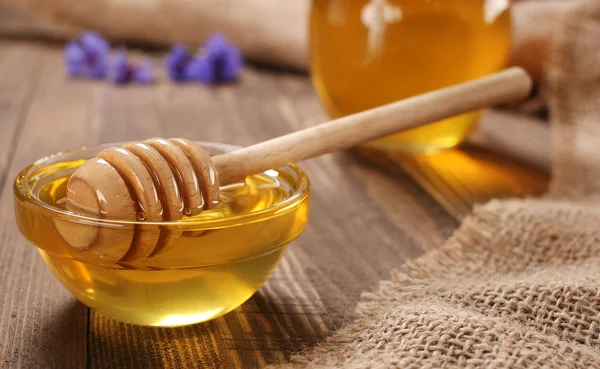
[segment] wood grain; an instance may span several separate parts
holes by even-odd
[[[140,139],[154,136],[175,137],[231,143],[245,146],[322,122],[326,117],[305,76],[270,72],[247,68],[240,83],[234,86],[210,87],[161,83],[150,87],[142,86],[116,87],[103,83],[69,81],[64,78],[59,50],[24,43],[0,43],[0,79],[14,78],[21,95],[1,89],[2,115],[12,128],[11,139],[1,138],[0,157],[4,157],[6,178],[0,201],[0,368],[54,367],[67,368],[161,367],[252,368],[285,361],[293,352],[319,343],[331,332],[349,319],[362,292],[373,288],[379,280],[388,278],[390,270],[438,246],[458,225],[458,212],[453,216],[435,199],[420,188],[397,163],[389,166],[375,166],[370,158],[350,152],[328,155],[301,163],[312,180],[312,206],[308,229],[290,248],[280,265],[263,288],[242,306],[224,317],[202,324],[176,329],[158,329],[124,325],[107,319],[92,310],[87,321],[87,310],[73,299],[47,271],[35,249],[18,234],[12,214],[12,180],[19,169],[41,156],[80,145]],[[7,66],[7,55],[18,52],[38,62]],[[502,159],[480,150],[470,154],[474,161],[482,154],[490,163]],[[458,180],[451,185],[470,186]],[[464,208],[466,197],[458,202]]]
[[[41,56],[40,51],[32,52],[21,46],[8,48],[6,43],[0,43],[0,47],[5,49],[0,55],[0,76],[3,76],[0,92],[0,126],[2,130],[0,137],[0,157],[0,187],[5,183],[9,162],[13,159],[15,143],[19,136],[21,129],[21,123],[24,119],[34,91],[39,79],[40,61],[35,59]]]
[[[86,365],[87,309],[73,300],[68,292],[58,284],[45,266],[36,249],[22,238],[16,228],[13,213],[12,182],[18,171],[35,159],[63,149],[66,142],[80,141],[84,136],[81,124],[87,117],[87,106],[88,88],[81,85],[74,86],[66,83],[62,74],[56,71],[62,65],[57,53],[41,47],[35,47],[25,44],[12,44],[0,43],[0,78],[3,82],[0,92],[2,104],[2,129],[0,155],[5,161],[3,169],[5,181],[0,198],[0,366],[4,368],[78,368]]]

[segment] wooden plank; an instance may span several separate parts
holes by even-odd
[[[435,248],[458,223],[405,175],[392,176],[371,166],[361,158],[349,153],[341,153],[308,161],[302,164],[309,174],[313,184],[312,207],[308,229],[293,245],[266,285],[248,303],[222,318],[185,328],[161,329],[134,327],[111,321],[93,312],[90,317],[89,366],[94,367],[257,367],[285,361],[292,352],[319,343],[332,330],[349,318],[361,292],[371,289],[396,266],[419,255],[425,250]],[[247,69],[240,85],[213,88],[164,84],[149,88],[106,89],[94,104],[95,135],[103,142],[143,138],[157,134],[246,145],[279,135],[326,119],[306,77],[298,75],[276,74]]]
[[[0,368],[80,368],[86,366],[87,309],[77,302],[54,278],[44,264],[35,247],[25,241],[16,228],[13,213],[12,182],[19,170],[34,160],[49,154],[62,150],[68,145],[80,140],[86,134],[83,129],[87,114],[86,107],[87,87],[66,82],[59,53],[39,46],[17,43],[1,45],[0,52],[18,55],[18,60],[11,61],[10,67],[1,68],[1,81],[13,81],[15,89],[24,98],[20,100],[13,100],[10,106],[4,108],[5,117],[15,117],[15,121],[3,120],[9,124],[6,128],[19,126],[20,134],[14,147],[4,135],[0,139],[13,153],[6,182],[0,196]],[[11,101],[5,97],[13,95],[3,87],[2,95],[5,103]],[[28,90],[20,90],[18,80],[25,86],[30,85]],[[21,113],[11,113],[15,109]]]
[[[40,68],[40,63],[37,57],[40,56],[39,50],[35,51],[28,50],[25,45],[0,41],[0,77],[3,85],[0,91],[0,186],[2,189],[7,177],[8,166],[14,154],[15,142],[17,141],[23,119],[38,81],[38,76]]]

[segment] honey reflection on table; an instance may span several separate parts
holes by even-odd
[[[358,149],[359,153],[371,160],[389,169],[400,169],[407,173],[447,210],[454,216],[461,219],[470,213],[474,204],[483,203],[495,198],[522,197],[533,196],[543,194],[547,189],[549,178],[548,174],[536,169],[482,149],[466,146],[460,148],[442,151],[437,153],[421,154],[394,152],[382,152],[366,148]]]

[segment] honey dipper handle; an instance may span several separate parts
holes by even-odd
[[[229,153],[212,157],[220,178],[221,185],[226,185],[242,180],[247,176],[324,154],[351,148],[398,132],[414,128],[449,117],[507,102],[525,98],[529,95],[532,87],[532,80],[522,68],[514,67],[482,78],[426,93],[358,113],[346,116],[282,136]]]

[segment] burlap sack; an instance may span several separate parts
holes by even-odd
[[[557,26],[556,43],[549,69],[548,85],[555,145],[553,180],[550,193],[543,198],[494,201],[478,207],[459,229],[441,248],[405,265],[375,291],[364,295],[358,309],[358,318],[314,350],[297,355],[288,367],[331,368],[409,368],[432,367],[459,368],[482,367],[505,368],[600,368],[600,45],[600,2],[594,0],[577,5]]]

